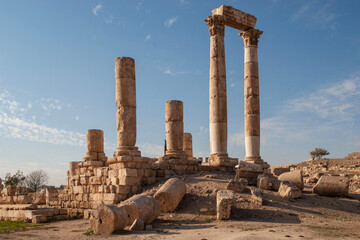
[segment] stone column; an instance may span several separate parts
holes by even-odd
[[[172,100],[166,102],[165,107],[166,134],[166,155],[165,153],[166,158],[187,159],[187,155],[183,150],[183,136],[184,132],[183,127],[183,101]]]
[[[91,161],[106,161],[107,159],[104,152],[104,140],[103,131],[98,129],[89,129],[86,134],[87,142],[87,151],[84,158],[82,159],[86,162]]]
[[[214,16],[210,16],[205,20],[209,28],[210,38],[210,61],[209,96],[209,117],[210,139],[210,157],[209,162],[220,162],[228,158],[227,149],[227,103],[226,80],[225,55],[224,40],[224,30],[225,28],[223,16],[216,15]]]
[[[136,146],[135,148],[136,138],[136,96],[135,73],[135,64],[134,59],[127,57],[117,57],[115,63],[116,94],[116,100],[117,112],[116,116],[117,124],[117,137],[118,145],[114,154],[114,157],[124,155],[140,156],[140,152]]]
[[[188,160],[193,160],[193,156],[192,143],[192,137],[191,133],[184,133],[183,138],[183,150],[188,156]]]
[[[258,39],[263,32],[256,29],[250,29],[238,34],[244,39],[244,101],[245,135],[245,146],[246,152],[245,161],[257,164],[262,164],[263,162],[260,156],[260,113],[259,90],[259,81],[258,58],[257,50],[258,48]]]

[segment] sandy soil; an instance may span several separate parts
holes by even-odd
[[[250,190],[240,194],[236,194],[236,203],[232,211],[231,220],[223,221],[216,221],[215,213],[216,205],[216,190],[225,189],[228,180],[233,178],[233,174],[224,175],[204,173],[195,174],[180,177],[187,183],[187,193],[175,212],[161,215],[152,225],[152,230],[135,232],[127,231],[117,232],[108,237],[91,235],[87,237],[84,233],[90,231],[88,220],[77,220],[53,222],[41,225],[35,228],[24,229],[16,232],[0,234],[0,239],[196,239],[200,240],[221,239],[249,239],[253,240],[260,239],[360,239],[360,196],[352,193],[346,198],[323,197],[311,194],[311,188],[305,187],[302,198],[292,201],[280,198],[277,192],[263,191],[265,201],[263,206],[257,206],[250,202]],[[158,183],[153,189],[148,188],[146,193],[151,195],[162,183]]]

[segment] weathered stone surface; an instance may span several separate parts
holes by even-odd
[[[272,167],[270,168],[273,175],[277,176],[281,175],[281,174],[286,172],[290,172],[290,166],[288,165],[289,166],[284,166]]]
[[[33,215],[32,218],[32,223],[35,224],[46,222],[46,217],[43,215]]]
[[[234,200],[234,192],[230,190],[219,190],[217,193],[217,219],[219,220],[228,219],[230,218],[231,210]]]
[[[117,230],[121,230],[125,228],[129,221],[129,217],[127,213],[124,208],[113,205],[106,205],[102,203],[99,203],[96,209],[91,212],[90,221],[91,228],[95,234],[102,234],[107,235]]]
[[[281,197],[291,199],[300,198],[302,195],[302,193],[300,189],[296,186],[286,181],[282,181],[279,189],[278,192]]]
[[[183,138],[183,150],[188,156],[188,160],[192,160],[193,158],[193,152],[192,137],[191,133],[184,133]]]
[[[118,145],[114,156],[129,155],[136,156],[140,156],[140,153],[135,145],[136,141],[136,94],[135,71],[135,63],[134,59],[127,57],[121,57],[116,59],[115,64],[116,95],[117,115],[116,113],[117,125],[117,135]]]
[[[236,179],[230,180],[227,186],[227,190],[231,190],[235,192],[243,192],[246,188],[248,184],[248,180],[244,178],[238,178],[240,179]]]
[[[269,188],[269,177],[268,177],[264,175],[259,175],[257,178],[257,186],[259,189],[268,190]]]
[[[132,224],[129,229],[129,230],[134,231],[144,230],[145,226],[145,224],[143,220],[141,219],[136,219]]]
[[[89,129],[86,134],[87,140],[87,151],[90,152],[104,152],[104,138],[103,131],[98,129]]]
[[[166,150],[165,154],[169,157],[173,156],[173,158],[180,158],[187,159],[187,155],[183,150],[184,127],[183,120],[183,102],[176,100],[171,100],[166,102],[165,107],[166,134]]]
[[[287,181],[292,184],[299,188],[301,190],[303,190],[304,186],[302,171],[300,170],[295,170],[297,171],[286,172],[282,174],[277,178],[282,181]]]
[[[249,185],[257,185],[257,179],[258,175],[265,173],[261,165],[257,164],[255,164],[245,161],[241,161],[240,160],[239,165],[236,166],[236,174],[235,178],[237,179],[240,178],[244,178],[248,180]]]
[[[181,180],[177,178],[172,178],[168,180],[167,180],[155,194],[154,197],[159,200],[159,201],[161,208],[161,212],[170,212],[174,211],[184,196],[186,192],[186,187],[185,183]]]
[[[251,200],[254,204],[261,205],[263,204],[263,197],[262,192],[258,189],[254,187],[252,187],[250,188],[251,192]]]
[[[269,180],[269,184],[272,190],[278,191],[280,187],[282,181],[281,181],[274,177],[270,177]]]
[[[150,196],[138,195],[134,195],[134,196],[126,200],[119,205],[120,206],[124,208],[128,214],[130,218],[128,223],[133,223],[136,219],[140,219],[142,220],[147,224],[148,224],[155,220],[160,214],[161,210],[159,201],[155,198]]]
[[[212,15],[218,15],[223,16],[224,20],[224,24],[239,30],[246,30],[250,28],[254,28],[257,20],[255,16],[246,13],[232,7],[231,6],[221,5],[220,7],[213,10],[212,11]]]
[[[80,163],[82,163],[82,161],[72,161],[74,162],[70,162],[69,165],[69,176],[71,177],[77,175],[79,175],[79,172],[76,171],[80,171],[78,169]]]
[[[322,176],[314,187],[312,191],[317,194],[319,195],[330,196],[340,196],[347,195],[349,191],[349,179],[348,177],[340,176],[324,176],[326,175]]]

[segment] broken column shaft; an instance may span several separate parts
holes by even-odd
[[[116,57],[115,68],[116,90],[116,100],[117,112],[116,116],[117,124],[117,137],[118,145],[114,154],[114,156],[129,155],[136,156],[140,156],[140,152],[136,146],[135,148],[136,138],[136,95],[135,72],[135,64],[134,59],[127,57]]]
[[[192,143],[192,137],[191,133],[184,133],[183,138],[183,148],[184,152],[188,155],[188,160],[193,160],[193,156]]]
[[[166,156],[172,158],[187,159],[187,155],[183,150],[183,137],[184,133],[183,114],[183,101],[172,100],[166,102],[165,107],[166,134]]]

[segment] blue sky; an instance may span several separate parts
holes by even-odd
[[[106,155],[111,157],[116,145],[116,119],[114,65],[117,56],[126,56],[135,58],[137,93],[137,145],[144,156],[156,157],[162,154],[165,135],[165,101],[176,99],[184,102],[184,131],[192,133],[194,153],[197,157],[209,156],[209,108],[208,104],[209,70],[209,32],[204,19],[211,14],[211,10],[223,4],[232,6],[259,18],[256,27],[264,32],[259,41],[260,96],[261,106],[261,157],[271,165],[289,164],[304,161],[315,147],[325,147],[330,153],[330,157],[343,157],[349,153],[360,150],[360,74],[360,2],[355,0],[329,1],[312,0],[308,1],[293,0],[234,0],[216,1],[174,0],[98,1],[88,0],[38,1],[2,0],[0,11],[0,177],[19,169],[25,173],[42,168],[50,174],[50,184],[59,185],[64,184],[69,161],[80,161],[85,153],[85,135],[87,129],[95,128],[104,130]],[[236,30],[226,27],[225,38],[228,97],[228,151],[230,156],[241,159],[245,156],[244,143],[243,99],[243,43]]]

